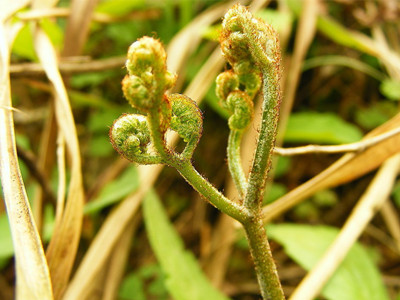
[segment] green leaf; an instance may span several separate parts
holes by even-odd
[[[275,174],[274,177],[277,178],[278,178],[286,174],[291,168],[291,157],[279,156],[275,165],[273,166]]]
[[[358,108],[355,112],[355,122],[363,128],[367,130],[371,130],[381,125],[386,122],[391,118],[397,113],[397,103],[392,101],[387,100],[385,101],[381,101],[373,103],[369,106],[364,108]]]
[[[29,22],[20,30],[13,44],[12,53],[29,60],[34,61],[38,61],[36,54],[33,43],[32,31]],[[57,24],[46,19],[40,19],[40,26],[46,33],[49,37],[53,45],[60,49],[63,44],[63,38],[64,40],[63,32]]]
[[[152,299],[165,300],[170,298],[165,286],[165,277],[160,266],[157,264],[149,264],[143,266],[127,275],[122,282],[118,295],[120,300],[139,300]]]
[[[391,100],[399,101],[400,99],[400,81],[395,80],[391,79],[387,79],[382,82],[380,86],[380,92],[387,98]]]
[[[395,185],[392,191],[392,195],[394,202],[398,209],[399,207],[400,209],[400,179]]]
[[[119,299],[128,300],[146,300],[146,296],[144,290],[144,284],[142,279],[139,275],[135,273],[132,273],[125,277],[121,284],[121,286],[118,294],[119,298]]]
[[[160,264],[166,275],[166,284],[169,291],[176,300],[201,300],[205,299],[210,300],[229,299],[212,286],[204,274],[192,253],[185,250],[182,241],[171,224],[157,196],[154,191],[150,191],[146,196],[143,202],[143,210],[146,228],[151,246]]]
[[[280,183],[272,183],[270,187],[268,187],[268,189],[264,195],[263,204],[264,205],[271,203],[281,197],[287,193],[287,189],[285,185]]]
[[[100,192],[98,197],[85,205],[84,209],[84,213],[87,214],[93,213],[98,211],[119,201],[133,192],[139,187],[139,178],[137,169],[134,165],[130,165],[121,176],[117,179],[107,184]]]
[[[104,98],[99,96],[94,93],[86,93],[74,90],[68,90],[68,94],[70,98],[73,108],[82,107],[98,108],[111,109],[115,106],[112,102]]]
[[[122,16],[127,14],[134,10],[139,8],[143,8],[147,1],[143,0],[106,0],[106,1],[99,2],[101,3],[95,9],[96,12],[109,14],[115,16]]]
[[[328,299],[333,300],[368,300],[372,299],[377,300],[387,300],[389,299],[379,271],[372,261],[367,252],[360,244],[356,243],[351,249],[348,254],[322,291],[322,295]],[[268,225],[267,229],[269,237],[283,245],[287,254],[300,265],[308,271],[315,265],[337,236],[339,232],[336,228],[325,226],[318,226],[287,224],[282,224],[278,225]]]
[[[27,59],[31,61],[36,61],[38,60],[36,54],[33,44],[33,39],[29,24],[28,22],[20,31],[17,35],[13,44],[12,49],[12,53],[17,55],[21,57]]]
[[[48,19],[44,18],[43,17],[40,21],[40,25],[43,30],[45,31],[52,43],[57,49],[61,49],[64,43],[64,36],[63,31],[59,26],[57,23],[53,22]]]
[[[362,132],[355,126],[342,120],[341,118],[334,114],[330,113],[304,112],[300,112],[298,113],[294,113],[290,116],[284,138],[285,142],[298,143],[338,144],[357,142],[362,138]]]
[[[113,149],[110,141],[108,135],[97,135],[92,137],[89,143],[89,155],[92,157],[106,157],[113,153]]]
[[[91,113],[87,126],[90,131],[98,133],[103,134],[107,133],[112,125],[116,118],[128,110],[125,107],[121,106],[117,106],[111,108],[99,110],[96,111]]]
[[[117,75],[118,73],[112,70],[111,71],[93,72],[77,74],[74,74],[71,78],[71,86],[77,89],[81,89],[87,87],[95,87],[101,84],[105,81],[111,79]]]

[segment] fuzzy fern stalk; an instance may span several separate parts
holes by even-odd
[[[235,5],[224,17],[221,38],[222,53],[233,68],[218,75],[216,92],[222,106],[230,112],[228,123],[230,130],[227,153],[229,168],[241,199],[239,203],[229,200],[196,171],[191,162],[192,157],[202,133],[202,115],[196,103],[188,97],[180,94],[169,94],[165,92],[175,84],[176,76],[167,70],[165,50],[159,41],[149,37],[144,37],[133,43],[129,48],[126,66],[128,73],[122,82],[122,88],[126,99],[140,114],[125,114],[116,120],[110,130],[110,137],[113,147],[125,158],[138,164],[163,164],[173,167],[210,203],[223,212],[240,222],[244,227],[254,262],[263,299],[277,300],[284,299],[283,293],[261,218],[261,208],[266,180],[271,161],[271,155],[275,140],[280,100],[280,51],[276,33],[271,26],[255,18],[243,6]],[[247,179],[240,160],[240,145],[243,134],[252,122],[254,112],[253,100],[261,88],[264,96],[262,122],[249,178]],[[182,152],[178,152],[167,144],[165,136],[167,130],[176,131],[186,145]]]

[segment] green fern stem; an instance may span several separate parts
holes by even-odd
[[[167,164],[176,169],[194,189],[201,195],[210,203],[217,208],[222,212],[230,216],[238,221],[242,223],[246,222],[250,217],[250,215],[247,210],[243,207],[228,199],[221,193],[207,180],[201,175],[197,171],[193,166],[190,161],[186,160],[180,160],[175,155],[174,159],[170,159]]]
[[[255,154],[248,182],[248,188],[244,202],[244,206],[252,210],[259,211],[263,200],[264,190],[268,172],[270,168],[273,148],[275,143],[276,133],[279,116],[279,108],[281,100],[279,84],[279,75],[276,74],[276,70],[272,67],[268,67],[263,73],[263,96],[264,98],[262,110],[262,120]]]
[[[239,195],[242,201],[246,193],[247,185],[247,179],[242,167],[240,150],[241,148],[241,143],[243,134],[243,130],[239,130],[231,129],[228,140],[227,152],[228,164],[231,175],[236,187],[237,187]]]
[[[254,262],[261,293],[264,300],[283,300],[285,299],[279,278],[274,260],[273,260],[265,229],[262,221],[259,217],[249,218],[248,222],[243,223],[247,239],[249,244],[250,252]]]

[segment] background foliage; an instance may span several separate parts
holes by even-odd
[[[80,247],[70,251],[71,280],[66,271],[64,298],[56,294],[59,299],[109,299],[227,299],[259,299],[259,292],[246,244],[235,224],[201,199],[173,169],[158,167],[137,167],[123,160],[113,150],[108,138],[109,127],[122,112],[133,112],[122,96],[120,83],[124,75],[124,56],[129,45],[139,37],[146,35],[158,37],[167,48],[169,67],[180,74],[175,91],[182,91],[200,103],[204,118],[203,136],[194,157],[194,164],[214,185],[234,199],[235,195],[225,162],[228,131],[225,112],[218,106],[213,80],[224,67],[217,44],[221,18],[232,2],[192,0],[172,1],[119,0],[91,1],[63,1],[35,1],[2,22],[11,28],[21,27],[11,48],[10,71],[13,113],[19,165],[37,228],[47,252],[51,274],[65,271],[49,253],[49,245],[73,244],[65,232],[74,232]],[[282,86],[284,98],[278,144],[286,147],[310,144],[346,144],[360,141],[367,133],[383,124],[390,124],[389,130],[400,126],[399,118],[390,120],[398,113],[400,94],[400,7],[399,1],[307,1],[281,0],[242,2],[260,8],[256,14],[276,27],[281,37],[285,73]],[[297,205],[276,215],[268,231],[272,240],[273,252],[286,295],[290,294],[335,238],[368,188],[377,168],[391,155],[398,152],[399,135],[391,138],[390,145],[377,144],[369,157],[357,165],[348,163],[349,169],[361,170],[353,176],[343,171],[337,180],[313,190]],[[362,234],[337,272],[322,290],[320,299],[400,299],[400,183],[397,179],[385,204],[372,220],[363,225]],[[274,165],[265,204],[273,202],[327,168],[342,155],[321,153],[279,158]],[[0,202],[0,299],[13,299],[15,283],[14,251],[5,206]],[[64,105],[61,113],[57,98],[64,97],[50,75],[52,67],[61,72],[73,118],[69,119]],[[64,197],[67,204],[63,214],[78,217],[74,228],[62,231],[56,208]],[[38,30],[49,36],[50,46],[58,54],[59,64],[53,65],[44,42],[38,39]],[[256,125],[243,146],[244,162],[250,163]],[[75,133],[80,148],[73,149],[74,141],[67,132]],[[84,196],[83,217],[79,207],[79,192]],[[79,172],[82,177],[81,187],[75,180]],[[139,206],[145,197],[143,212]],[[82,27],[71,29],[74,22]]]

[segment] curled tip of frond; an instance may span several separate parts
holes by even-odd
[[[239,87],[239,79],[237,75],[233,70],[229,70],[219,74],[216,79],[216,94],[219,99],[223,103],[231,92],[238,89]]]
[[[228,121],[229,126],[231,130],[243,130],[247,128],[251,122],[253,118],[254,114],[254,108],[252,100],[249,95],[245,92],[238,90],[229,94],[227,98],[226,103],[228,108],[232,113]]]
[[[179,134],[179,135],[187,144],[186,148],[183,152],[187,152],[188,156],[191,156],[194,150],[197,145],[202,133],[203,125],[203,119],[202,114],[195,101],[184,95],[178,94],[173,94],[168,96],[172,109],[172,116],[170,126],[171,129]]]
[[[266,23],[262,20],[254,17],[244,6],[237,4],[228,11],[225,15],[222,24],[223,29],[220,38],[221,48],[224,56],[232,66],[244,60],[250,60],[261,66],[279,61],[279,44],[277,35],[272,26]]]
[[[127,159],[132,161],[136,161],[135,157],[141,155],[146,154],[147,148],[151,140],[150,136],[150,132],[148,126],[146,118],[144,116],[133,114],[124,114],[115,120],[109,132],[109,136],[114,149]]]
[[[142,112],[147,112],[155,107],[158,107],[163,99],[164,92],[175,84],[176,80],[176,75],[168,71],[166,65],[166,53],[162,44],[160,41],[150,37],[144,37],[139,39],[130,46],[128,51],[126,65],[128,73],[122,83],[124,95],[132,106]]]
[[[129,47],[127,57],[126,66],[128,70],[129,74],[134,75],[140,76],[144,72],[150,71],[154,68],[160,70],[165,69],[166,65],[166,53],[163,46],[159,40],[146,36],[141,38],[136,41]]]
[[[150,97],[150,91],[145,85],[142,79],[135,75],[126,75],[122,82],[122,87],[123,93],[126,99],[127,99],[131,106],[139,109],[143,111],[147,111],[154,106],[154,104]]]

